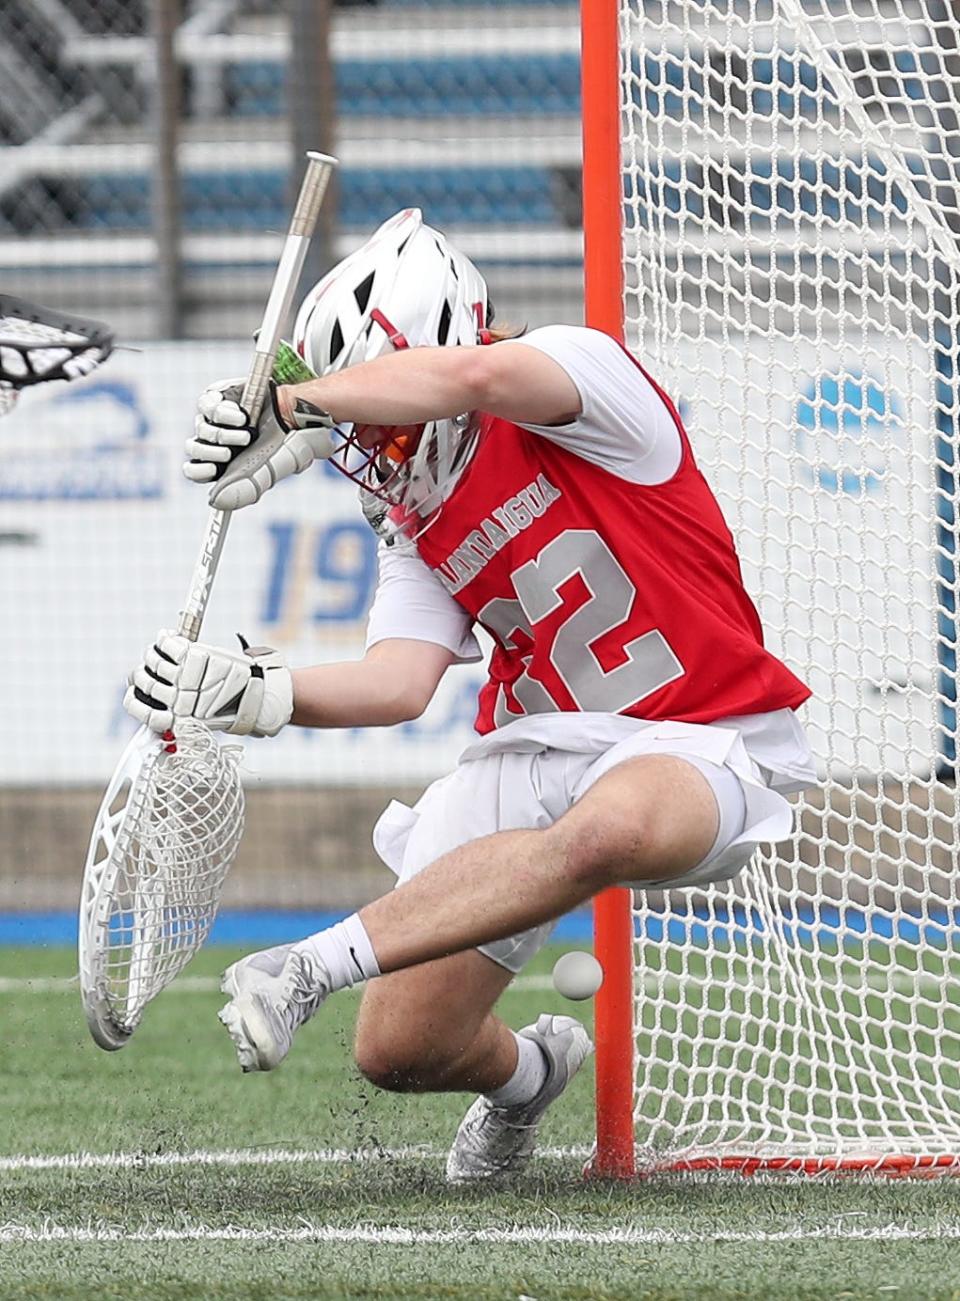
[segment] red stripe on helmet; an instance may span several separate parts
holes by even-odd
[[[370,313],[371,319],[381,326],[393,347],[398,350],[408,349],[409,344],[405,336],[393,325],[379,308],[373,308]]]

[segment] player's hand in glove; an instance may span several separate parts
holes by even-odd
[[[195,482],[213,483],[209,497],[210,506],[220,510],[232,510],[255,503],[277,481],[307,469],[317,459],[326,459],[334,449],[333,422],[328,414],[300,397],[294,404],[291,423],[282,416],[277,399],[277,385],[272,381],[258,422],[254,425],[240,403],[244,380],[222,381],[207,388],[200,396],[193,437],[186,441],[187,462],[183,466],[185,476]]]
[[[163,630],[145,653],[144,662],[131,673],[123,704],[128,713],[158,733],[174,730],[177,719],[188,717],[198,719],[213,729],[237,735],[274,736],[291,718],[293,703],[292,677],[280,653],[269,648],[251,648],[240,638],[242,651],[237,652],[190,640],[174,632]]]

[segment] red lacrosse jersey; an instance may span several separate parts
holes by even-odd
[[[475,457],[435,522],[417,541],[418,552],[455,599],[493,636],[496,646],[480,696],[476,729],[483,734],[524,715],[558,711],[592,711],[698,723],[798,706],[811,694],[802,681],[764,647],[759,615],[744,588],[733,539],[713,495],[697,466],[678,413],[658,388],[676,424],[682,444],[681,464],[670,480],[654,486],[632,483],[511,422],[485,415]]]

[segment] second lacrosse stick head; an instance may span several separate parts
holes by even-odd
[[[98,321],[53,310],[10,295],[0,294],[0,415],[10,409],[22,389],[51,380],[72,380],[88,374],[109,357],[114,347],[114,336],[109,327]]]

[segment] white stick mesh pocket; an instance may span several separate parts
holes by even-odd
[[[183,721],[177,726],[176,751],[171,754],[155,735],[141,730],[127,749],[101,805],[89,853],[80,916],[80,965],[83,1001],[93,1035],[103,1047],[120,1047],[138,1025],[147,1003],[179,973],[208,937],[243,829],[244,801],[238,766],[241,747],[221,744],[204,725]]]

